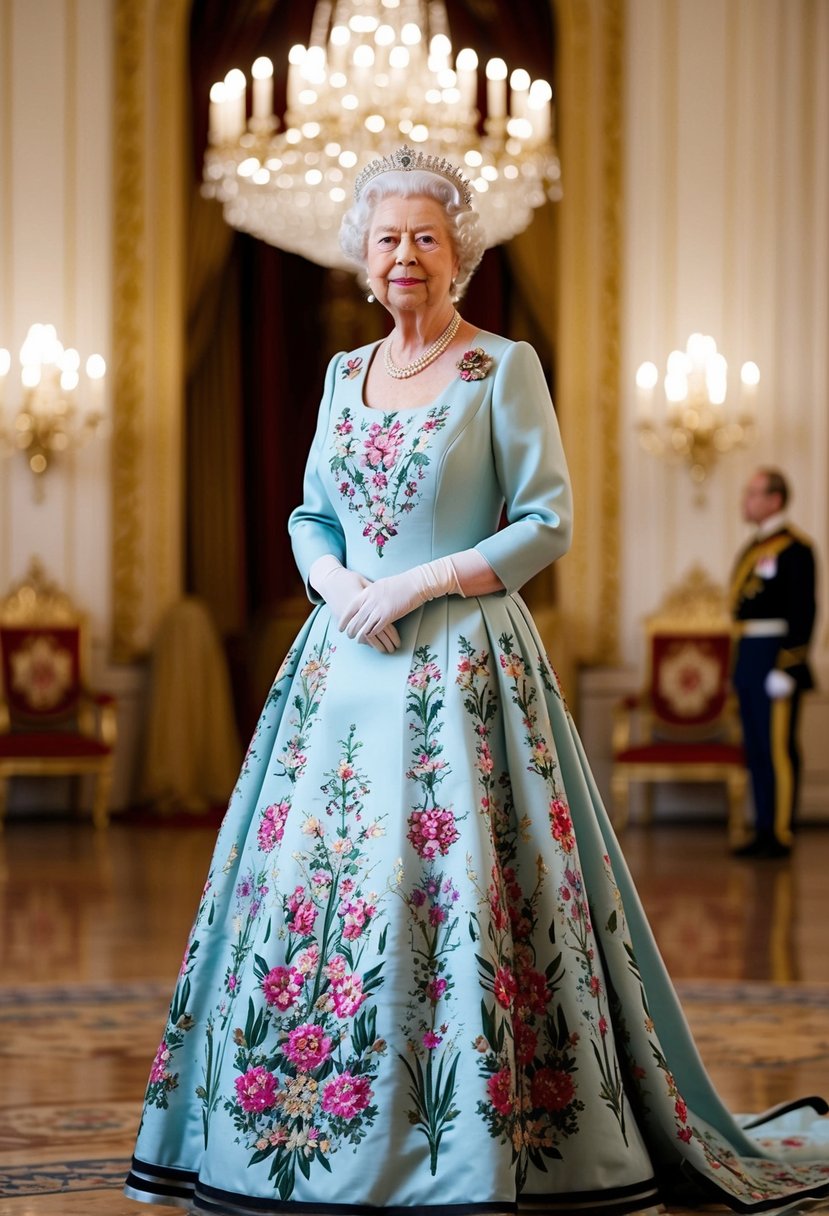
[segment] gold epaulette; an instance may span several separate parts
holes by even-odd
[[[755,541],[747,550],[738,565],[732,578],[729,595],[732,611],[736,609],[740,599],[742,590],[753,567],[764,557],[775,557],[791,545],[795,539],[788,528],[783,532],[777,533],[769,537]]]

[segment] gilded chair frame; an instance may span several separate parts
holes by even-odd
[[[47,578],[40,562],[34,559],[23,581],[0,601],[0,626],[37,629],[68,628],[78,629],[78,664],[79,684],[77,705],[73,715],[76,733],[104,745],[105,753],[93,756],[73,755],[0,755],[0,830],[4,823],[7,809],[9,780],[15,777],[91,777],[94,781],[92,804],[92,819],[96,828],[106,828],[109,817],[109,803],[113,778],[117,725],[114,698],[92,691],[87,682],[89,647],[87,620],[71,599]],[[14,724],[4,684],[3,665],[0,665],[0,734],[9,735]]]
[[[733,691],[727,691],[720,714],[702,726],[672,726],[655,713],[652,700],[654,639],[660,636],[694,639],[727,639],[732,652],[736,634],[726,606],[724,593],[700,567],[694,567],[676,589],[668,593],[661,607],[645,621],[646,653],[645,674],[641,692],[614,706],[612,745],[613,759],[611,785],[614,825],[621,830],[630,820],[630,784],[641,783],[644,788],[643,822],[650,823],[653,817],[653,786],[662,783],[724,783],[728,805],[728,837],[734,848],[746,840],[745,805],[748,775],[743,761],[734,758],[733,751],[719,760],[618,760],[634,742],[633,729],[636,721],[638,742],[647,744],[659,741],[665,744],[701,744],[710,741],[716,730],[717,740],[733,749],[742,743],[737,703]]]

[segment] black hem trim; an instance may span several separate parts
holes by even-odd
[[[193,1198],[194,1190],[193,1185],[185,1186],[177,1186],[172,1183],[154,1182],[129,1174],[124,1186],[133,1192],[145,1194],[148,1198],[153,1197],[163,1196],[189,1201]]]
[[[415,1206],[381,1206],[369,1204],[308,1203],[296,1201],[243,1197],[213,1187],[198,1185],[193,1199],[193,1210],[197,1212],[212,1213],[225,1211],[247,1215],[247,1213],[263,1213],[267,1216],[363,1216],[372,1211],[388,1216],[503,1216],[516,1213],[516,1205],[513,1201]]]
[[[604,1216],[626,1216],[645,1207],[657,1207],[664,1201],[655,1177],[642,1182],[624,1186],[591,1191],[548,1194],[518,1195],[518,1214],[541,1211],[559,1216],[586,1216],[593,1213],[600,1213]]]
[[[181,1167],[167,1166],[161,1166],[145,1162],[133,1156],[131,1166],[131,1173],[154,1176],[160,1179],[189,1182],[193,1187],[198,1180],[198,1172]]]

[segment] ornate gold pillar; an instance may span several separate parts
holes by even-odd
[[[115,0],[113,175],[114,190],[112,520],[113,657],[124,662],[146,650],[160,613],[180,594],[182,571],[182,480],[181,435],[183,408],[183,283],[186,152],[185,133],[189,0]]]
[[[559,294],[556,342],[556,401],[575,493],[575,534],[572,552],[557,566],[560,632],[567,640],[567,667],[582,663],[607,663],[615,660],[618,640],[620,542],[619,399],[622,257],[624,0],[555,0],[558,65],[557,125],[564,195],[557,207]]]

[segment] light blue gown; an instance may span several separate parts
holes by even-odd
[[[430,408],[384,413],[363,405],[364,378],[374,346],[337,356],[329,366],[301,504],[289,522],[296,558],[305,577],[314,559],[329,552],[372,580],[475,545],[500,577],[506,593],[435,599],[399,622],[401,648],[389,656],[339,634],[326,605],[317,603],[275,679],[225,817],[152,1072],[127,1195],[235,1216],[397,1213],[401,1216],[501,1216],[518,1210],[630,1213],[660,1202],[717,1203],[742,1212],[792,1211],[829,1193],[829,1156],[816,1150],[775,1152],[772,1123],[752,1135],[723,1108],[703,1069],[592,778],[570,715],[518,588],[569,547],[571,498],[557,423],[533,348],[482,332],[476,341],[493,362],[482,379],[455,379]],[[781,1124],[790,1144],[805,1144],[802,1109]]]

